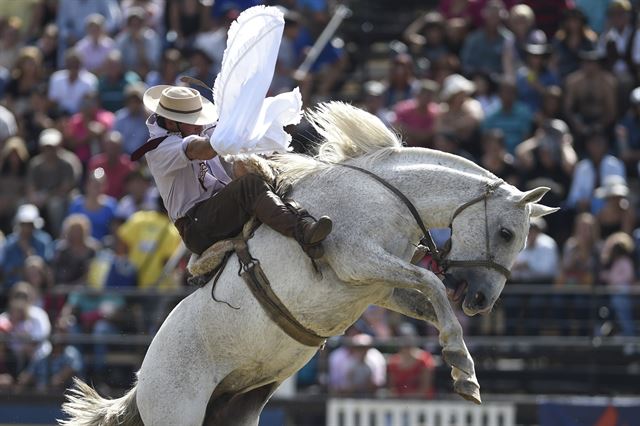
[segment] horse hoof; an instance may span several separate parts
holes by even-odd
[[[457,368],[467,375],[470,376],[474,374],[473,364],[468,358],[464,352],[460,351],[456,351],[447,349],[442,349],[442,356],[444,360],[449,366]]]
[[[480,390],[479,386],[475,383],[469,380],[462,380],[454,382],[454,391],[460,395],[465,399],[479,405],[482,403],[480,394]]]

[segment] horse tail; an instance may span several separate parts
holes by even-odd
[[[78,426],[144,426],[136,402],[136,385],[120,398],[110,399],[103,398],[91,387],[79,379],[75,378],[73,387],[69,389],[66,397],[67,401],[62,406],[62,410],[69,418],[65,420],[59,420],[59,425]]]

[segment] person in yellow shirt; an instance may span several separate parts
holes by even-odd
[[[138,287],[144,289],[154,287],[162,289],[175,288],[177,285],[171,276],[163,276],[163,269],[166,263],[181,245],[181,238],[177,230],[166,214],[165,206],[159,205],[159,211],[140,211],[135,213],[123,224],[118,228],[117,233],[118,238],[126,250],[130,262],[136,267]]]

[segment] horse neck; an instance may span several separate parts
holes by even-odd
[[[440,228],[449,226],[453,214],[457,208],[466,202],[482,194],[487,184],[497,179],[492,174],[472,163],[456,157],[429,150],[411,150],[407,149],[393,154],[388,157],[372,163],[368,168],[386,179],[408,197],[418,210],[425,225],[431,228]]]

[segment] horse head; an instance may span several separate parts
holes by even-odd
[[[498,181],[494,187],[488,184],[487,191],[469,202],[462,205],[454,212],[451,223],[452,233],[444,262],[446,268],[445,283],[449,297],[455,301],[462,300],[463,311],[469,316],[490,311],[505,285],[518,253],[524,248],[531,218],[539,217],[555,212],[559,208],[551,208],[538,203],[550,188],[539,187],[524,193],[511,186]]]

